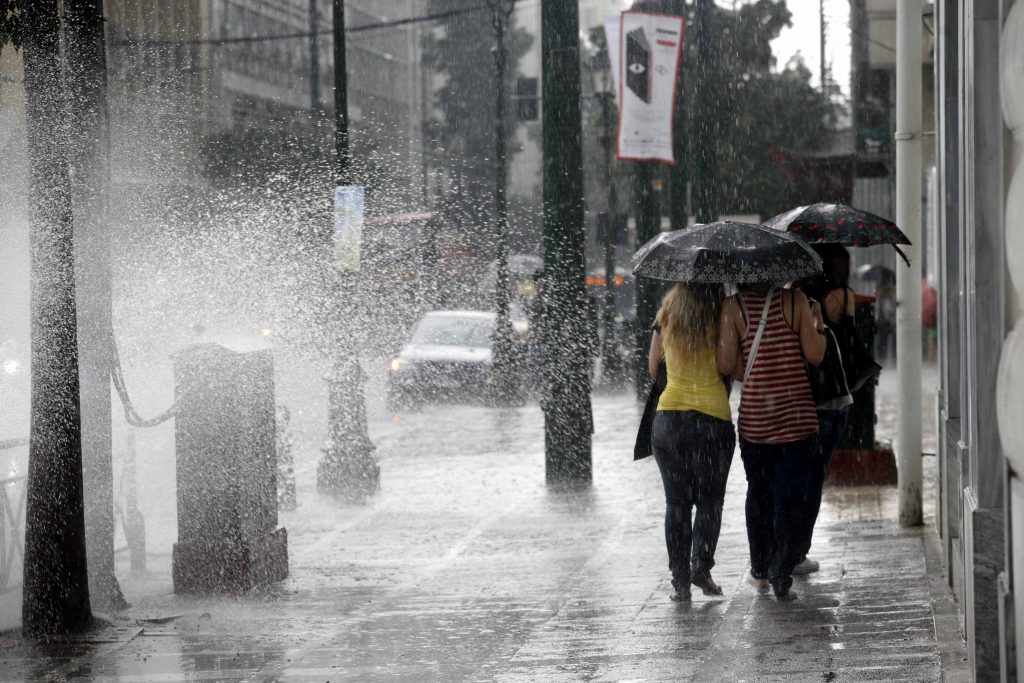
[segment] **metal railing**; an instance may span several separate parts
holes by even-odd
[[[20,577],[22,573],[13,571],[19,566],[14,563],[16,559],[24,560],[23,538],[24,534],[24,520],[27,488],[25,475],[15,475],[0,480],[0,595],[16,590],[21,588]],[[0,451],[28,445],[29,438],[19,439],[0,440]]]

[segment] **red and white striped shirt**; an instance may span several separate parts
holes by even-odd
[[[738,424],[741,437],[750,443],[773,444],[803,440],[816,434],[818,427],[817,414],[805,368],[799,336],[786,322],[782,305],[783,299],[782,290],[776,290],[769,310],[765,328],[753,366],[743,383]],[[748,358],[764,307],[767,293],[743,292],[741,296],[748,317],[745,336],[742,342],[744,358]]]

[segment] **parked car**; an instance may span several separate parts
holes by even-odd
[[[496,317],[495,313],[480,311],[433,311],[425,314],[414,327],[409,340],[397,355],[388,361],[388,403],[393,408],[428,401],[435,401],[467,399],[475,400],[488,399],[492,394],[492,339]],[[520,361],[524,355],[522,344],[517,338],[515,348],[517,370],[522,367]]]

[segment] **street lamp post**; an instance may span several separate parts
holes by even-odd
[[[341,307],[347,302],[351,304],[345,315],[329,316],[327,323],[331,330],[327,337],[333,367],[327,379],[329,389],[328,442],[317,471],[318,490],[360,502],[379,488],[379,466],[374,455],[375,446],[369,438],[364,393],[365,375],[356,356],[356,335],[349,330],[341,330],[343,325],[356,323],[355,309],[359,296],[357,279],[338,273],[330,295],[332,299],[329,305]],[[352,185],[351,156],[349,145],[349,130],[344,11],[344,0],[333,0],[333,23],[335,83],[335,181],[338,186]]]

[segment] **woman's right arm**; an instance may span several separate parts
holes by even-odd
[[[743,379],[735,374],[740,362],[742,355],[739,351],[739,339],[736,318],[739,313],[739,309],[734,298],[730,297],[723,302],[719,323],[719,337],[716,352],[716,365],[719,372],[726,376],[732,376],[736,379]]]
[[[801,293],[797,292],[795,304],[796,321],[802,350],[807,361],[813,366],[818,366],[824,357],[826,346],[826,340],[820,304],[816,301],[808,308],[808,299]]]

